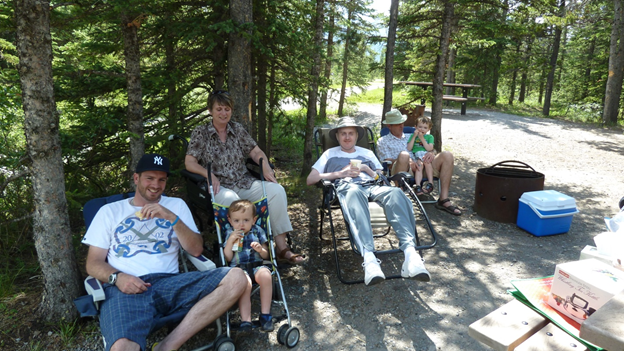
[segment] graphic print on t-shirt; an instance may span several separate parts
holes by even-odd
[[[174,233],[171,223],[167,220],[160,218],[146,219],[140,220],[134,213],[122,221],[117,227],[113,235],[114,244],[113,249],[117,257],[132,257],[138,254],[143,253],[152,255],[166,253],[172,244]]]

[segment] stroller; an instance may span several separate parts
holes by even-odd
[[[277,323],[287,318],[287,323],[279,327],[277,331],[277,339],[280,344],[285,345],[289,348],[293,348],[297,345],[300,338],[300,333],[298,328],[293,326],[291,321],[279,272],[278,272],[269,217],[268,203],[262,171],[259,172],[263,186],[263,197],[254,203],[256,210],[257,219],[256,224],[264,229],[267,235],[269,250],[269,260],[265,260],[263,263],[271,268],[271,275],[273,284],[272,311],[276,306],[280,307],[280,313],[272,315],[274,322]],[[217,235],[221,265],[226,266],[227,264],[224,253],[225,241],[225,229],[230,225],[227,218],[228,207],[216,203],[215,200],[211,175],[211,167],[208,163],[207,168],[209,187],[214,215],[215,226]],[[234,331],[238,326],[230,322],[230,310],[226,315],[226,323],[228,334],[231,327]],[[252,296],[259,294],[259,287],[255,284],[252,288]],[[260,326],[258,322],[254,321],[252,325],[254,329]],[[264,160],[260,159],[260,171]]]

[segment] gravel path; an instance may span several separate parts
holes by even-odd
[[[432,275],[432,282],[426,283],[403,280],[389,280],[373,287],[343,284],[337,279],[330,242],[318,240],[318,209],[320,190],[308,186],[302,195],[309,202],[290,205],[290,213],[295,227],[294,238],[298,249],[308,254],[311,262],[301,267],[280,268],[293,323],[302,332],[297,350],[489,350],[468,336],[468,325],[511,299],[506,290],[512,288],[510,280],[552,275],[557,263],[576,260],[584,245],[593,244],[593,236],[603,231],[604,223],[602,217],[616,214],[618,200],[624,193],[624,137],[621,132],[550,119],[521,117],[513,115],[469,108],[467,115],[461,116],[458,110],[445,110],[442,123],[443,148],[456,156],[456,166],[451,190],[453,201],[462,207],[464,214],[459,218],[437,210],[431,204],[425,207],[439,235],[438,245],[426,253],[427,266]],[[580,213],[575,216],[568,234],[536,238],[511,224],[497,223],[478,216],[472,209],[477,169],[490,166],[505,160],[518,160],[526,163],[545,175],[545,188],[559,191],[575,198]],[[254,333],[245,335],[232,334],[238,350],[286,350],[285,346],[277,344],[275,333]],[[381,105],[360,105],[356,116],[362,124],[377,125],[381,111]],[[345,245],[341,255],[352,265],[344,271],[357,279],[363,275],[359,259]],[[384,260],[382,266],[386,273],[400,268],[402,257]],[[192,344],[211,339],[211,331],[194,338]],[[79,350],[95,349],[94,335],[87,347]],[[155,335],[153,341],[163,336]]]

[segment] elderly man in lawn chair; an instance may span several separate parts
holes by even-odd
[[[157,153],[142,156],[137,166],[134,179],[137,189],[134,197],[107,204],[99,210],[81,242],[89,245],[86,267],[88,274],[108,284],[104,286],[106,298],[100,306],[100,325],[107,350],[146,350],[146,339],[155,320],[163,316],[185,312],[185,316],[176,328],[160,342],[152,346],[152,350],[176,350],[201,329],[214,321],[239,299],[247,286],[243,271],[237,268],[222,268],[184,273],[178,271],[179,246],[194,256],[200,256],[203,250],[203,240],[197,229],[190,212],[183,200],[164,196],[163,193],[169,173],[169,160]]]
[[[405,257],[400,276],[426,282],[430,280],[430,275],[424,265],[423,260],[415,248],[415,221],[412,203],[399,188],[379,184],[376,180],[380,177],[382,166],[373,152],[367,149],[356,146],[358,139],[364,135],[364,129],[356,124],[352,117],[341,117],[337,126],[330,131],[329,136],[340,144],[325,151],[313,166],[307,180],[308,185],[316,184],[323,179],[333,181],[336,187],[339,201],[348,205],[348,210],[345,214],[345,220],[350,227],[357,246],[364,260],[365,285],[372,285],[384,281],[385,277],[375,253],[373,233],[368,208],[369,200],[379,203],[387,215],[387,219],[393,228],[399,240],[400,248],[404,253]]]

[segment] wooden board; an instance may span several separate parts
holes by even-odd
[[[470,325],[468,334],[475,339],[490,347],[498,351],[508,351],[512,350],[530,337],[536,332],[548,324],[548,320],[520,302],[514,299],[491,313]]]
[[[517,347],[516,346],[515,351],[542,351],[546,350],[559,351],[587,351],[586,347],[567,333],[552,323],[547,325]]]
[[[468,101],[468,98],[464,98],[459,96],[449,95],[443,95],[443,100],[447,100],[451,101],[462,102]]]

